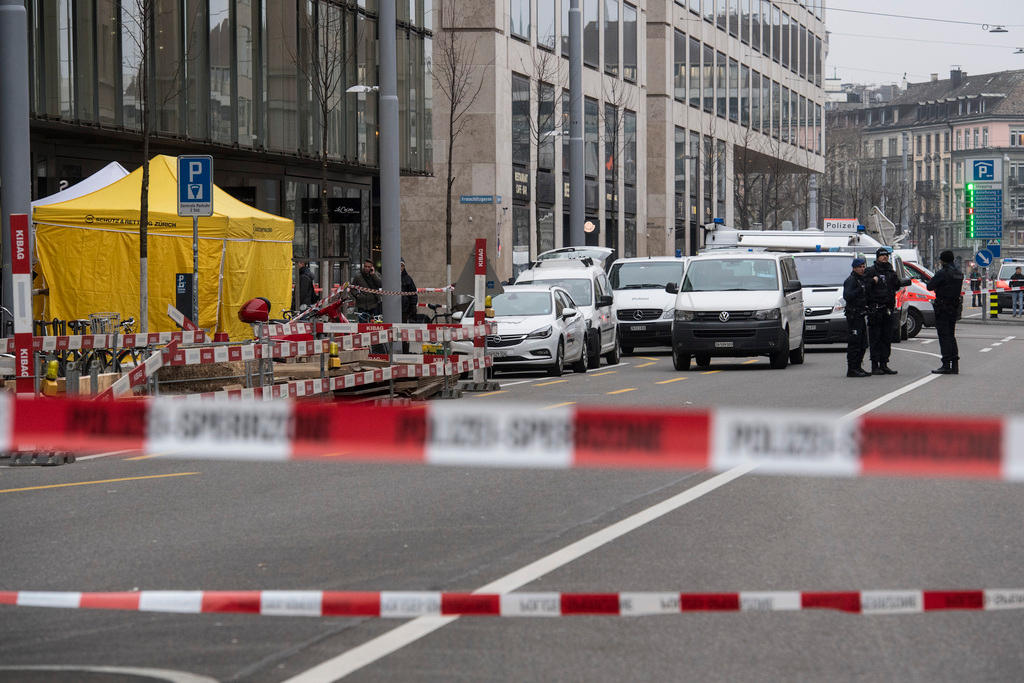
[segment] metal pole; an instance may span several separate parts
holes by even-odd
[[[199,276],[199,251],[198,247],[199,243],[198,232],[198,215],[193,215],[193,242],[192,246],[193,254],[193,275],[192,298],[191,306],[192,310],[190,317],[197,327],[200,327],[199,318],[198,298]]]
[[[27,15],[24,0],[0,0],[0,75],[0,129],[3,133],[3,143],[0,147],[0,203],[4,233],[2,241],[2,304],[9,312],[14,310],[11,243],[6,234],[12,214],[28,214],[31,220],[31,167],[29,116],[29,97],[28,32]],[[29,254],[34,253],[34,238],[29,219]]]
[[[382,257],[382,288],[387,291],[397,291],[401,290],[400,261],[399,153],[399,125],[397,87],[396,22],[396,0],[385,0],[379,4],[380,104],[380,170]],[[401,302],[399,297],[386,295],[382,297],[383,303],[383,320],[388,323],[401,323]]]
[[[886,206],[887,175],[887,159],[883,158],[881,162],[881,194],[880,209],[883,215],[885,214]]]
[[[813,229],[818,227],[818,174],[814,173],[810,175],[809,184],[809,196],[808,219],[808,223],[807,227]]]
[[[584,178],[583,107],[582,22],[580,0],[571,0],[569,15],[569,75],[570,97],[570,238],[571,246],[580,246],[585,244],[584,226],[585,196]]]
[[[908,151],[910,143],[909,133],[903,131],[902,136],[902,205],[901,230],[905,235],[909,228],[910,200],[910,185],[908,165]]]

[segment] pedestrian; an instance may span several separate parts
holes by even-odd
[[[867,346],[867,325],[866,321],[867,307],[867,298],[865,273],[866,259],[857,256],[851,263],[852,270],[851,274],[845,281],[843,287],[843,296],[845,303],[845,313],[848,331],[847,348],[847,377],[867,377],[872,375],[861,367]]]
[[[1009,277],[1009,286],[1011,289],[1011,297],[1013,309],[1013,317],[1021,317],[1024,312],[1024,282],[1024,274],[1021,266],[1017,266],[1014,273]]]
[[[379,291],[382,287],[381,278],[376,273],[373,262],[368,259],[363,262],[362,268],[352,277],[352,285],[362,289],[356,289],[354,295],[357,313],[365,314],[371,318],[381,313],[381,303],[382,299]]]
[[[418,296],[416,293],[416,285],[412,277],[407,271],[404,259],[401,259],[400,263],[401,271],[401,292],[413,292],[410,294],[404,294],[401,299],[402,305],[402,320],[404,323],[415,322],[417,317],[417,312]]]
[[[885,247],[880,247],[876,252],[875,263],[865,271],[867,296],[868,329],[872,369],[871,374],[879,375],[886,374],[894,375],[898,372],[888,367],[888,362],[891,351],[891,342],[893,315],[896,305],[896,294],[902,285],[889,260],[889,250]]]
[[[934,291],[936,296],[933,306],[935,313],[935,322],[941,353],[942,366],[932,372],[936,374],[959,374],[958,346],[955,337],[955,321],[960,318],[962,310],[962,293],[963,273],[953,265],[954,255],[952,251],[946,250],[940,253],[941,268],[929,282],[927,286],[929,290]]]
[[[981,273],[978,267],[974,266],[971,271],[969,283],[972,293],[972,306],[978,307],[983,305],[982,302],[981,286],[982,284]]]
[[[297,309],[311,306],[318,301],[320,297],[316,293],[314,284],[315,278],[310,268],[308,261],[298,261],[298,304]]]

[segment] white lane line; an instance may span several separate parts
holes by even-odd
[[[846,418],[858,417],[898,397],[930,382],[938,378],[943,375],[932,374],[926,376],[899,389],[884,395],[852,411],[844,416]]]
[[[993,347],[997,347],[1002,345],[1002,342],[994,342],[990,345]]]
[[[536,377],[538,378],[533,378],[509,382],[503,382],[498,385],[502,388],[528,383],[540,382],[548,378],[545,377]],[[604,366],[607,368],[614,368],[622,366],[629,366],[630,362],[621,362],[617,364]]]
[[[980,351],[980,353],[984,353],[989,352],[993,349],[990,347],[985,347],[987,348],[982,348]]]
[[[1008,342],[1016,338],[1015,336],[1008,336],[999,341],[1004,342]]]
[[[0,671],[65,672],[80,672],[110,674],[121,674],[126,677],[154,679],[166,681],[173,683],[216,683],[216,679],[180,671],[152,668],[106,666],[63,665],[28,665],[18,666],[12,665],[10,666],[0,666]]]
[[[709,493],[754,469],[754,465],[745,464],[729,470],[573,543],[511,573],[477,589],[474,593],[506,593],[517,589]],[[459,617],[420,617],[381,635],[332,659],[289,679],[284,683],[325,683],[338,680],[402,648],[456,620]]]
[[[921,344],[928,344],[933,343],[937,340],[933,339],[926,339],[921,341]]]
[[[973,318],[978,317],[981,315],[980,311],[979,313],[975,313],[962,317],[969,318]]]
[[[938,358],[941,358],[941,354],[906,348],[895,348],[891,350],[900,351],[920,354],[923,355],[927,355]]]
[[[128,449],[126,450],[121,450],[102,453],[84,456],[76,456],[76,461],[82,461],[118,455],[131,452],[135,452],[136,449]]]

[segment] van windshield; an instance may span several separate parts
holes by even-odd
[[[681,288],[681,292],[724,291],[768,291],[778,289],[777,262],[773,259],[730,259],[693,261],[688,268]]]
[[[1007,280],[1016,272],[1016,268],[1023,267],[1018,263],[1013,263],[1009,264],[1003,264],[1001,265],[997,279],[1003,280]],[[1023,269],[1021,273],[1024,273]]]
[[[613,264],[609,277],[613,290],[640,289],[664,289],[668,283],[678,284],[682,277],[683,267],[683,262],[653,262],[632,262]]]
[[[547,280],[535,280],[531,284],[542,286],[558,286],[568,290],[574,302],[577,306],[587,306],[592,305],[592,295],[593,287],[590,279],[573,278],[575,279]]]
[[[496,316],[534,316],[549,315],[552,309],[550,292],[526,292],[506,291],[492,298],[492,307]]]
[[[846,258],[812,255],[803,255],[795,254],[794,259],[800,281],[803,286],[831,286],[835,287],[842,286],[845,280],[851,273],[851,264],[853,256]]]

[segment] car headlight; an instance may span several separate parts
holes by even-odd
[[[780,317],[780,309],[776,308],[771,309],[767,309],[755,311],[752,317],[756,320],[778,320]]]
[[[552,327],[550,325],[542,329],[537,330],[527,335],[527,339],[542,339],[546,338],[550,336],[552,332]]]
[[[845,302],[841,298],[833,308],[832,313],[834,314],[839,313],[843,313],[845,310]]]
[[[689,310],[674,310],[674,320],[677,322],[688,322],[694,320],[694,312]]]
[[[673,308],[668,309],[664,310],[660,318],[662,320],[672,320],[675,312]]]

